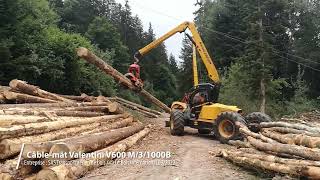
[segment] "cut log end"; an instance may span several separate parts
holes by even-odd
[[[64,158],[50,158],[50,160],[68,160],[70,159],[69,154],[70,150],[66,144],[64,143],[56,143],[58,144],[54,144],[51,148],[49,152],[49,154],[55,154],[62,153],[66,153],[68,156]]]
[[[77,48],[76,52],[77,50],[77,55],[80,57],[84,57],[88,56],[88,54],[89,52],[87,48],[81,47],[79,48]]]
[[[42,179],[49,180],[59,180],[59,177],[58,176],[53,170],[49,169],[44,169],[40,171],[36,176],[36,180],[44,180]]]

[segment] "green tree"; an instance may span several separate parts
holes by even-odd
[[[129,57],[128,51],[127,47],[123,45],[120,39],[120,35],[115,27],[104,17],[96,17],[89,26],[86,34],[89,38],[95,44],[101,49],[105,51],[107,50],[111,52],[114,52],[114,57],[112,58],[113,64],[114,67],[119,71],[123,73],[126,73],[131,61]]]

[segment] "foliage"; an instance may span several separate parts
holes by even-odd
[[[206,0],[201,2],[195,19],[210,54],[214,56],[215,63],[223,76],[222,81],[223,85],[221,89],[220,100],[225,103],[238,105],[247,112],[258,111],[261,103],[262,95],[261,82],[265,83],[266,111],[273,116],[291,113],[295,111],[304,111],[313,109],[317,103],[315,99],[320,96],[319,91],[319,73],[311,68],[319,69],[319,48],[319,12],[320,4],[318,1],[252,0],[247,1],[227,0],[220,0],[214,1]],[[297,66],[301,63],[307,66],[304,73],[301,74],[299,66]]]

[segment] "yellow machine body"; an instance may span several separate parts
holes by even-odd
[[[212,104],[202,105],[202,107],[198,118],[197,121],[201,121],[205,122],[214,123],[214,122],[220,113],[225,112],[234,112],[241,113],[242,111],[243,110],[235,106],[226,105],[218,103],[214,103]],[[187,108],[187,104],[182,102],[176,101],[171,105],[171,109],[179,109],[183,111],[185,111]]]
[[[213,121],[217,118],[220,113],[225,112],[236,112],[241,113],[242,110],[235,106],[226,105],[218,103],[214,103],[214,104],[207,105],[203,105],[201,109],[201,111],[199,117],[199,121],[204,121],[209,122]]]

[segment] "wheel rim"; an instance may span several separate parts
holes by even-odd
[[[233,122],[227,119],[223,120],[221,123],[220,122],[218,127],[220,135],[225,138],[229,138],[233,136],[235,132],[235,126]]]

